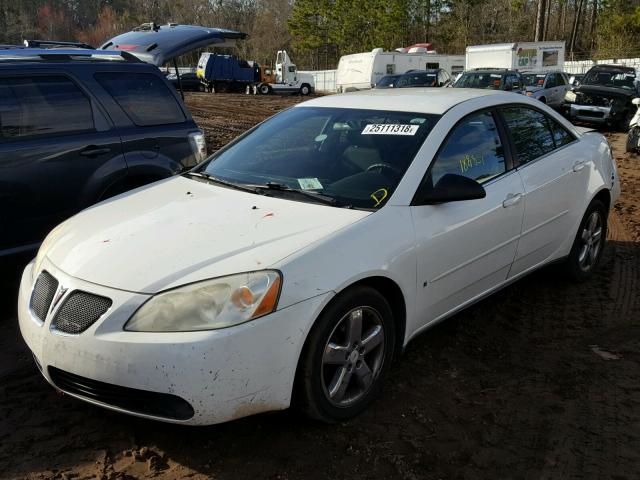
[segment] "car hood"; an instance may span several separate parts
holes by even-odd
[[[619,88],[602,86],[596,85],[581,85],[578,87],[574,88],[574,92],[584,93],[585,94],[595,96],[613,97],[624,98],[631,98],[637,96],[635,91]]]
[[[183,177],[174,177],[103,202],[76,215],[52,231],[43,244],[40,255],[46,255],[49,261],[66,273],[80,279],[109,287],[140,293],[153,293],[187,283],[236,273],[263,269],[334,232],[368,216],[371,212],[294,201],[243,192]]]
[[[534,93],[543,90],[543,87],[537,86],[527,86],[524,91]]]

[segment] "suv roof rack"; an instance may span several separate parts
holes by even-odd
[[[30,48],[69,48],[90,49],[94,49],[96,48],[86,43],[78,42],[55,41],[49,40],[32,40],[24,39],[24,46]]]
[[[18,47],[4,50],[0,50],[0,62],[13,61],[68,61],[72,60],[95,61],[123,61],[135,63],[145,63],[133,55],[124,51],[100,51],[92,49],[57,49],[43,49]]]

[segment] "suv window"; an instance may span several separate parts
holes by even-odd
[[[492,112],[485,111],[480,113],[472,114],[457,125],[447,139],[445,144],[438,155],[431,170],[431,177],[426,181],[432,181],[434,186],[442,176],[449,173],[463,175],[481,183],[486,181],[505,172],[506,168],[504,151]]]
[[[549,124],[547,116],[536,110],[525,107],[504,107],[502,112],[514,143],[520,164],[524,164],[529,162],[549,153],[555,149],[555,142]]]
[[[181,123],[186,119],[184,114],[173,94],[162,80],[157,75],[140,73],[136,74],[110,73],[97,73],[94,78],[109,92],[131,120],[138,126],[150,126]]]
[[[555,74],[549,74],[546,81],[545,88],[552,88],[557,86],[558,85],[557,80],[557,75]]]
[[[39,135],[51,135],[75,132],[90,131],[94,129],[93,116],[90,101],[78,87],[70,79],[63,76],[49,76],[45,77],[14,77],[0,78],[0,139],[10,139],[16,137]]]
[[[555,75],[556,79],[556,86],[563,86],[567,84],[564,74],[560,73],[556,73]]]

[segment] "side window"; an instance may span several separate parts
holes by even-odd
[[[556,74],[549,74],[547,77],[546,81],[545,88],[552,88],[557,86],[557,83],[556,78],[557,78]]]
[[[0,139],[9,140],[15,137],[62,134],[74,132],[82,132],[94,130],[93,116],[90,101],[80,89],[68,78],[56,75],[44,77],[14,77],[0,78]]]
[[[522,84],[520,77],[517,75],[512,74],[510,77],[511,78],[511,82],[512,88],[519,88],[523,85]]]
[[[107,73],[97,73],[94,78],[109,92],[131,120],[138,126],[150,126],[181,123],[185,121],[185,116],[173,94],[158,76],[151,74],[127,74],[111,72]]]
[[[557,86],[562,86],[567,85],[568,82],[566,77],[565,74],[556,74]]]
[[[432,167],[430,180],[434,186],[442,176],[449,173],[463,175],[481,183],[506,172],[505,155],[495,121],[491,112],[483,112],[471,115],[457,125],[448,137],[445,144],[441,149]]]
[[[551,128],[556,148],[558,148],[568,144],[574,141],[575,137],[556,121],[548,117],[547,119]]]
[[[395,74],[395,64],[387,64],[386,67],[386,74]]]
[[[520,163],[524,164],[536,159],[554,150],[555,144],[546,116],[537,110],[525,107],[506,107],[502,109],[505,120],[516,148],[516,152]]]

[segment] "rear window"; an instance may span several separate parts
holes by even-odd
[[[97,73],[94,78],[109,92],[131,120],[138,126],[151,126],[180,123],[184,122],[186,118],[179,104],[172,93],[160,78],[152,74]]]
[[[93,117],[90,101],[78,87],[70,79],[63,76],[49,76],[45,77],[18,77],[0,78],[0,139],[9,140],[16,137],[46,135],[52,135],[76,132],[90,131],[94,129]]]

